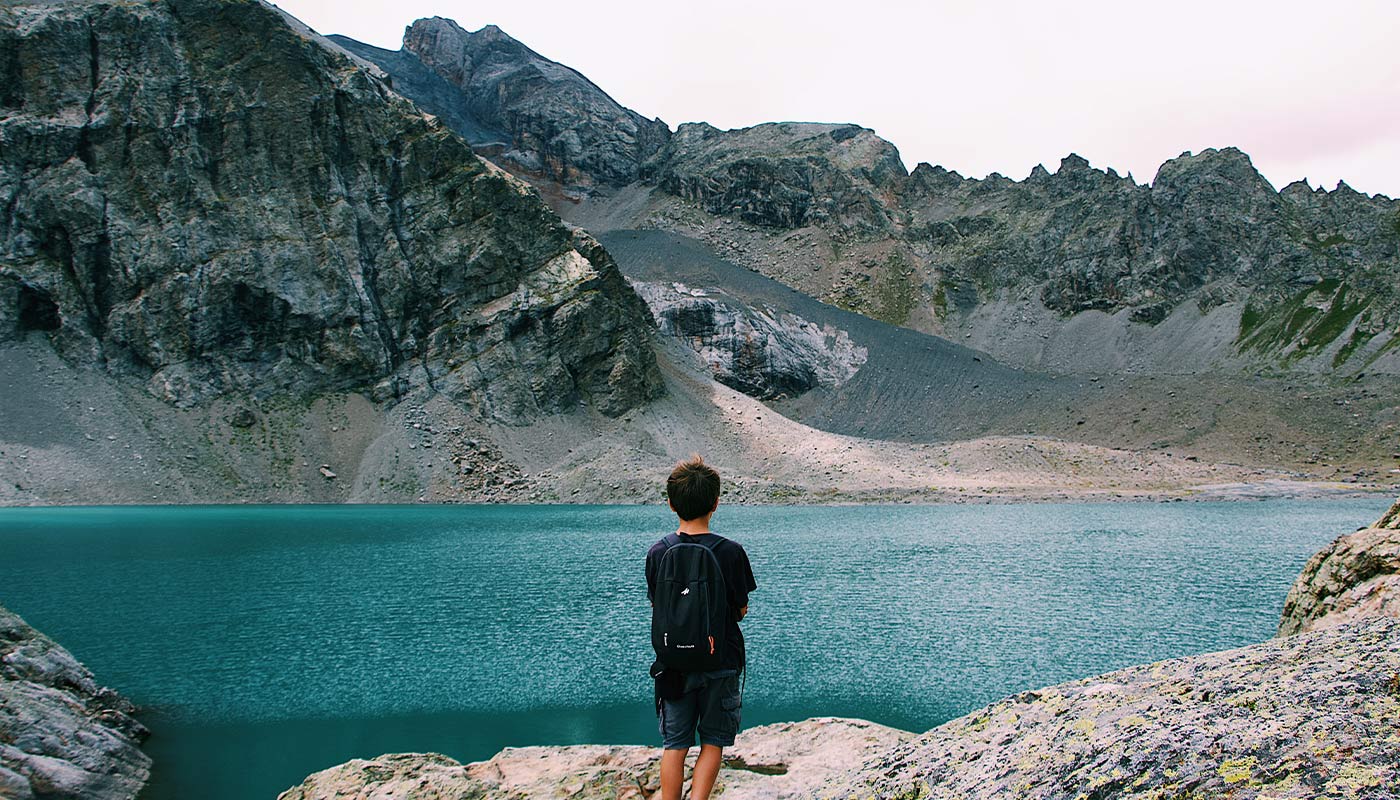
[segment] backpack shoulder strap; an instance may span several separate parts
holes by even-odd
[[[678,533],[668,535],[668,539],[675,539],[670,546],[680,543],[696,544],[704,547],[713,552],[719,545],[723,538],[718,535],[713,533],[702,536],[682,535]]]

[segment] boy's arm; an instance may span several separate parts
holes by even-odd
[[[744,588],[742,605],[737,612],[738,620],[742,622],[749,610],[748,594],[757,588],[747,554],[741,547],[740,551],[742,558],[740,568],[742,584]]]
[[[647,586],[647,594],[649,602],[654,606],[654,599],[655,577],[653,566],[653,559],[652,552],[649,550],[646,557],[645,564],[645,575]]]

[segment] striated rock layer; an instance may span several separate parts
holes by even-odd
[[[132,717],[133,705],[111,690],[97,685],[92,674],[67,651],[0,606],[0,796],[9,800],[80,798],[87,800],[128,800],[135,797],[149,776],[151,760],[138,748],[149,732]]]
[[[529,187],[476,157],[458,135],[390,90],[372,67],[306,30],[268,5],[250,0],[172,0],[168,2],[6,3],[0,10],[0,204],[0,340],[46,337],[67,360],[144,382],[153,395],[179,406],[197,405],[224,394],[373,389],[382,400],[425,383],[490,418],[514,423],[587,403],[615,416],[655,396],[659,385],[646,310],[596,241],[560,222]]]
[[[582,746],[508,748],[488,761],[465,765],[438,754],[393,754],[369,760],[357,760],[311,775],[305,782],[281,794],[278,800],[367,800],[392,797],[401,800],[556,798],[569,797],[581,800],[635,800],[660,796],[658,747],[580,745]],[[802,722],[768,725],[741,732],[732,748],[727,748],[716,791],[724,797],[751,800],[784,800],[808,796],[824,780],[913,735],[864,721],[835,718],[817,718]]]
[[[1394,798],[1400,771],[1400,620],[1381,618],[1222,652],[1141,665],[1084,680],[1015,695],[941,726],[874,759],[818,793],[821,798],[1020,798],[1239,798]]]
[[[1372,526],[1340,537],[1310,559],[1287,596],[1278,633],[1283,636],[1338,626],[1358,619],[1381,616],[1400,617],[1400,500]]]

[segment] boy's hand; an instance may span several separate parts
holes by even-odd
[[[738,619],[741,621],[747,614],[750,606],[746,605],[739,610],[738,615]]]

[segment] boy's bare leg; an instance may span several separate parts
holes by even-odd
[[[689,749],[663,749],[660,776],[662,795],[662,800],[680,800],[684,773],[684,763]]]
[[[722,747],[703,743],[692,774],[691,800],[708,800],[722,762]]]

